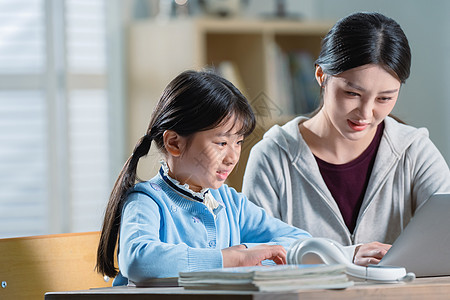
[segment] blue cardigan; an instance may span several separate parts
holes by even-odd
[[[113,285],[120,285],[127,284],[129,279],[135,282],[140,282],[150,278],[177,277],[180,271],[195,271],[223,267],[221,249],[240,244],[250,247],[260,244],[276,244],[284,246],[287,250],[291,243],[297,240],[310,237],[309,233],[289,225],[268,215],[264,210],[248,201],[244,195],[225,185],[216,190],[208,190],[220,205],[212,213],[202,202],[190,200],[173,186],[169,185],[166,178],[159,174],[147,182],[138,183],[129,194],[123,208],[120,231],[118,260],[120,273],[115,279]]]

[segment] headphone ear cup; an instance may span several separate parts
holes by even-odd
[[[326,264],[326,263],[319,254],[318,254],[314,252],[308,252],[304,254],[303,255],[301,258],[301,263],[304,264]]]

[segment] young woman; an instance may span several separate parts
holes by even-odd
[[[246,197],[223,184],[238,161],[244,137],[252,131],[255,125],[254,115],[246,99],[231,83],[216,75],[204,72],[186,71],[175,78],[166,88],[152,115],[146,135],[139,140],[133,153],[124,166],[115,184],[107,207],[97,254],[97,270],[104,275],[115,278],[113,285],[127,284],[128,280],[139,282],[158,277],[177,277],[180,271],[193,271],[221,267],[257,265],[266,260],[271,260],[278,264],[286,264],[286,250],[293,241],[310,237],[308,233],[267,215],[264,210],[248,201]],[[140,157],[147,155],[153,141],[165,157],[159,173],[149,181],[136,183],[136,170]],[[119,273],[114,264],[114,255],[117,243]]]
[[[444,159],[430,140],[426,129],[418,129],[402,124],[389,115],[394,107],[402,85],[410,75],[411,56],[408,41],[400,26],[393,20],[379,13],[354,13],[337,22],[323,40],[320,54],[316,62],[315,77],[321,88],[322,102],[318,110],[310,117],[298,117],[281,127],[275,126],[266,133],[263,139],[252,149],[244,176],[243,191],[251,201],[261,206],[272,215],[290,224],[308,231],[314,236],[330,238],[345,245],[354,245],[374,241],[391,244],[407,225],[417,208],[433,194],[439,192],[450,192],[450,171]],[[390,246],[386,244],[370,244],[361,247],[355,257],[355,264],[376,264]]]

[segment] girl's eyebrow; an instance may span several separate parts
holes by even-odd
[[[241,136],[242,134],[235,133],[231,133],[229,130],[228,132],[224,132],[216,133],[215,136],[218,137],[229,137],[235,135]]]
[[[228,132],[222,132],[220,133],[216,133],[215,136],[220,137],[229,137],[231,134]]]

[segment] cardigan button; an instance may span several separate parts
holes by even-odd
[[[209,247],[211,248],[215,248],[216,246],[216,241],[215,240],[211,240],[210,242],[209,240]]]

